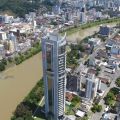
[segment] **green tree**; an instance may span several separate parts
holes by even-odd
[[[26,104],[25,106],[23,102],[19,104],[16,109],[14,113],[14,114],[17,118],[21,117],[25,118],[28,117],[32,117],[32,112],[28,106]]]
[[[107,96],[105,98],[105,103],[110,106],[112,106],[115,100],[115,94],[111,92],[108,92]]]
[[[5,66],[1,61],[0,63],[0,71],[4,71],[5,70]]]
[[[96,112],[101,112],[102,108],[102,105],[96,104],[95,103],[91,109],[91,111],[95,113]]]
[[[117,78],[116,83],[117,86],[120,87],[120,78]]]
[[[7,61],[4,57],[4,60],[3,58],[1,62],[5,65],[7,65]]]
[[[102,105],[98,105],[97,108],[97,112],[101,112],[102,110]]]

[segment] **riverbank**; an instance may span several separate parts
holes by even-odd
[[[112,23],[120,23],[120,18],[113,18],[109,19],[105,19],[96,21],[89,22],[85,24],[81,24],[77,26],[73,26],[65,29],[66,30],[62,30],[60,31],[63,35],[63,33],[67,32],[67,35],[70,35],[80,30],[82,30],[96,26],[103,24]]]
[[[0,111],[1,115],[0,116],[0,120],[10,120],[11,117],[18,104],[20,103],[31,90],[39,80],[42,76],[42,68],[41,53],[40,53],[25,61],[21,64],[17,66],[15,66],[1,73],[0,74],[1,77],[0,82]]]
[[[13,58],[13,55],[12,57],[4,58],[0,61],[0,72],[1,72],[12,66],[21,64],[23,62],[28,59],[37,54],[41,51],[41,46],[40,42],[36,42],[38,43],[33,44],[31,48],[25,52],[23,53],[16,53]]]
[[[67,41],[70,42],[78,42],[82,40],[86,37],[90,36],[99,31],[99,25],[92,27],[82,30],[83,29],[81,29],[74,33],[74,32],[71,34],[67,35]],[[117,23],[115,22],[113,23],[108,23],[105,25],[109,25],[111,27],[115,26]]]

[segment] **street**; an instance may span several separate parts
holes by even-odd
[[[109,72],[109,74],[112,78],[112,83],[111,81],[110,87],[107,88],[104,94],[103,99],[105,97],[111,88],[116,87],[115,82],[115,81],[120,75],[120,70],[118,70],[118,72],[117,70],[115,74],[110,74]],[[101,112],[98,113],[98,112],[92,115],[91,120],[100,120],[105,109],[106,105],[105,106],[104,101],[102,98],[99,104],[102,105],[102,109],[103,108]]]

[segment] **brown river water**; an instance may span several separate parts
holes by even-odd
[[[5,72],[1,73],[0,74],[0,120],[10,120],[11,117],[17,105],[21,102],[34,86],[38,80],[42,77],[42,69],[41,52],[33,57],[27,60],[21,64],[17,66],[9,68]],[[75,38],[83,39],[83,38],[92,34],[99,29],[97,28],[99,27],[94,27],[86,30],[79,31],[69,36],[68,37],[69,41],[77,39]]]
[[[33,57],[27,60],[21,64],[17,66],[10,68],[4,72],[2,73],[0,73],[0,120],[10,120],[10,118],[16,107],[24,98],[30,91],[34,86],[38,80],[42,77],[42,69],[41,54],[38,54]]]

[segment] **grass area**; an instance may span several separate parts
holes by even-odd
[[[70,115],[74,115],[74,113],[72,109],[73,108],[68,105],[65,105],[65,114]]]
[[[34,120],[44,120],[46,119],[38,118],[34,118]]]
[[[80,97],[76,96],[72,99],[72,100],[70,105],[67,105],[66,103],[65,107],[65,111],[66,115],[74,115],[75,113],[74,114],[75,111],[74,110],[78,109],[80,106],[81,101],[80,103],[81,100]]]
[[[75,107],[72,107],[68,105],[65,105],[65,113],[68,115],[75,115],[74,111],[72,110],[75,109],[76,109],[80,107],[80,103],[77,103]]]

